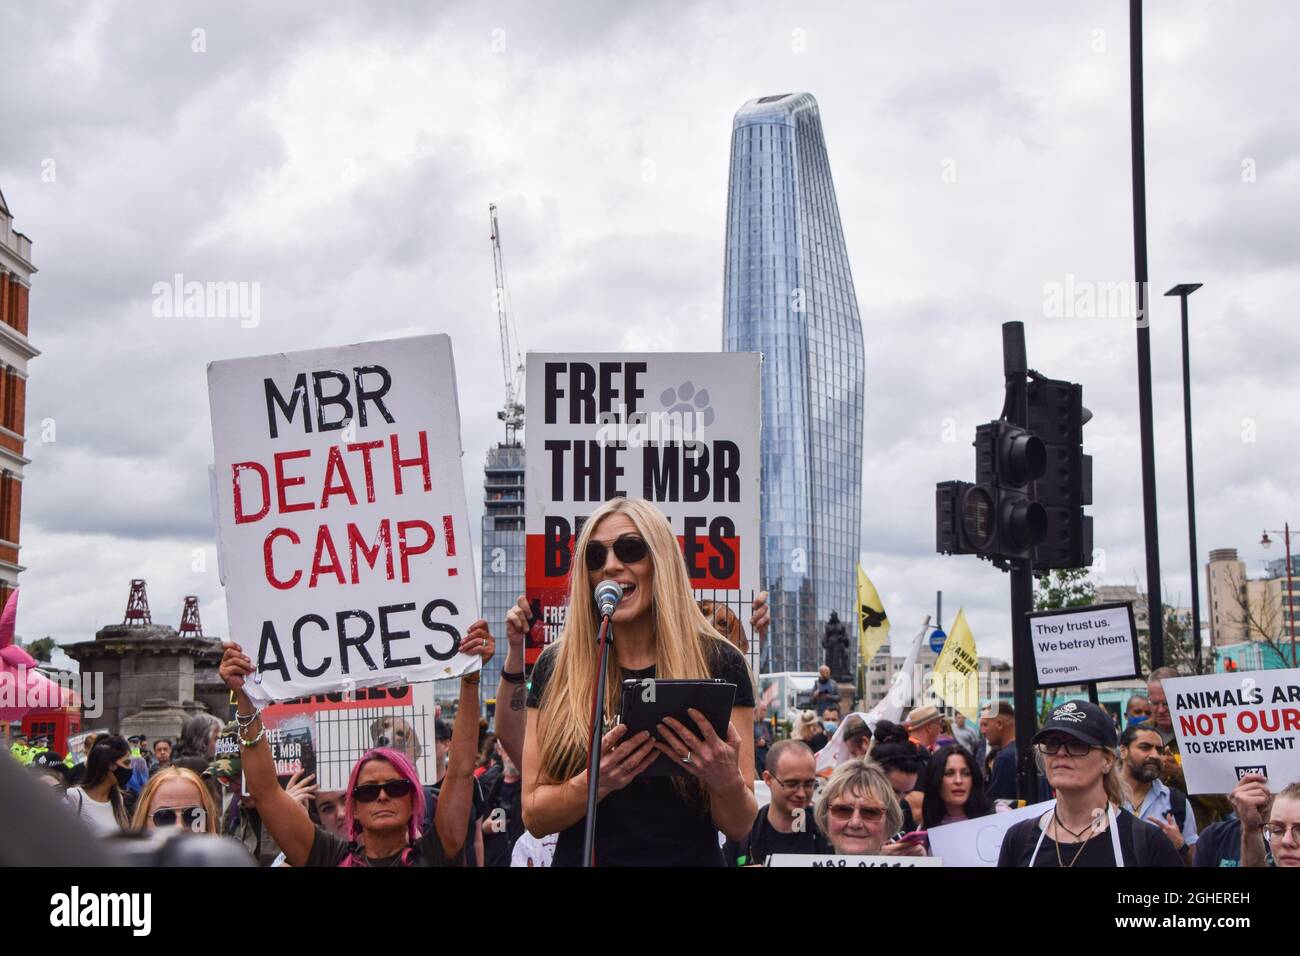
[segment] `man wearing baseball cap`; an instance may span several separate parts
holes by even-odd
[[[1118,770],[1117,739],[1114,723],[1104,709],[1088,701],[1069,701],[1056,708],[1030,742],[1056,796],[1055,805],[1038,818],[1022,821],[1009,829],[1001,847],[999,867],[1088,867],[1155,866],[1182,867],[1180,856],[1164,832],[1123,809],[1123,793]]]

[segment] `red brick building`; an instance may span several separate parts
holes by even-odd
[[[28,306],[31,277],[37,271],[31,261],[31,240],[13,229],[11,212],[0,192],[0,608],[17,585],[18,574],[24,569],[19,562],[19,544],[23,470],[30,460],[23,456],[26,438],[25,397],[28,361],[40,354],[28,341]]]

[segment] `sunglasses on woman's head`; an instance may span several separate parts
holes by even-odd
[[[359,784],[352,791],[352,795],[357,802],[368,803],[377,800],[381,790],[392,798],[400,798],[408,795],[412,788],[410,781],[403,779],[396,779],[380,784]]]
[[[622,535],[613,542],[612,549],[616,557],[624,563],[631,564],[645,559],[649,552],[648,545],[642,537],[631,535]],[[592,572],[600,570],[606,564],[608,549],[606,545],[598,541],[591,541],[586,545],[585,558],[587,569]]]
[[[206,812],[202,806],[189,806],[181,808],[162,808],[152,812],[152,821],[156,827],[169,827],[174,826],[179,815],[184,825],[188,828],[197,832],[206,829]]]

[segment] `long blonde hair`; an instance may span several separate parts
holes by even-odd
[[[606,517],[619,513],[629,518],[649,547],[654,573],[650,606],[655,632],[655,675],[665,679],[709,678],[711,656],[720,651],[709,642],[727,643],[701,612],[693,596],[681,549],[665,515],[644,499],[613,498],[591,513],[577,539],[570,567],[568,604],[563,632],[553,651],[554,661],[538,714],[539,751],[542,774],[554,781],[566,781],[581,771],[587,763],[591,712],[591,696],[599,665],[598,622],[591,596],[593,584],[583,556],[595,530]],[[606,726],[619,714],[623,673],[615,654],[610,655],[604,709]]]
[[[219,816],[216,806],[208,789],[198,775],[191,770],[181,767],[168,767],[158,771],[147,783],[140,793],[131,823],[131,828],[136,831],[144,831],[152,812],[151,805],[154,796],[159,788],[168,781],[179,779],[191,784],[197,792],[198,803],[205,811],[205,832],[209,834],[219,834]]]

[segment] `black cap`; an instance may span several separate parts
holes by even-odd
[[[65,768],[62,757],[55,752],[46,750],[40,753],[32,760],[32,765],[36,766],[43,769],[51,769],[62,773]]]
[[[1113,748],[1117,746],[1117,738],[1114,722],[1103,708],[1084,700],[1073,700],[1053,709],[1048,719],[1030,741],[1035,744],[1051,733],[1062,733],[1084,742],[1092,746]]]

